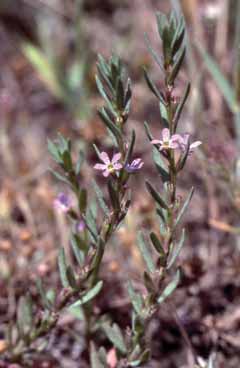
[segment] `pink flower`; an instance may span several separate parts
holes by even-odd
[[[186,133],[184,135],[176,134],[175,134],[171,136],[170,133],[169,129],[165,128],[162,132],[162,140],[152,140],[151,143],[154,144],[159,144],[160,146],[160,150],[169,149],[179,149],[183,152],[185,152],[187,148],[189,143],[190,135]],[[196,141],[189,145],[189,154],[191,154],[194,150],[196,148],[203,143],[200,141]]]
[[[81,220],[77,223],[76,228],[78,232],[80,232],[84,231],[86,227],[86,225],[84,221],[82,220]]]
[[[66,213],[71,209],[72,205],[72,203],[69,197],[66,193],[60,192],[57,197],[54,201],[54,206],[59,212]]]
[[[170,133],[169,129],[165,128],[162,131],[162,140],[152,140],[151,143],[154,144],[160,145],[160,150],[171,149],[178,149],[179,147],[178,139],[182,137],[178,134],[175,134],[171,136]]]
[[[116,352],[115,348],[112,348],[112,349],[108,351],[107,356],[107,363],[109,367],[110,368],[116,368],[117,366],[118,361]]]
[[[128,163],[125,168],[128,173],[133,173],[141,169],[144,164],[144,163],[141,158],[136,158],[138,159],[134,159],[131,164]]]
[[[103,171],[103,175],[104,177],[108,177],[109,175],[114,173],[117,171],[121,170],[123,166],[122,165],[119,161],[121,158],[121,153],[118,153],[114,154],[112,160],[111,160],[106,152],[101,152],[100,154],[100,158],[104,164],[99,163],[95,164],[94,168],[97,170],[99,170]]]
[[[179,145],[179,148],[184,152],[185,152],[187,148],[189,143],[190,135],[187,133],[186,133],[182,136],[179,135],[179,139],[178,137],[177,141]],[[190,143],[189,150],[189,154],[191,154],[194,150],[195,149],[203,143],[200,141],[196,141],[191,144]]]

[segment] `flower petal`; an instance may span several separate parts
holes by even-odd
[[[161,140],[155,140],[157,139],[153,140],[152,139],[151,144],[163,144],[163,141]]]
[[[113,166],[115,170],[118,170],[122,169],[123,166],[121,166],[123,165],[119,163],[115,163]]]
[[[170,132],[168,128],[164,128],[162,131],[163,142],[168,142],[170,138]]]
[[[108,172],[110,171],[106,170],[103,172],[103,176],[106,177],[108,177],[110,173]]]
[[[107,166],[108,165],[98,163],[94,165],[94,169],[99,170],[105,170]]]
[[[203,143],[200,141],[197,141],[193,142],[190,146],[190,150],[192,150],[196,148]]]
[[[138,166],[140,164],[141,160],[141,158],[136,158],[138,159],[134,159],[131,164],[131,166]]]
[[[109,164],[110,162],[110,160],[108,154],[105,152],[101,152],[99,156],[100,156],[100,158],[105,164]]]
[[[120,160],[121,156],[121,155],[120,151],[119,153],[114,154],[112,160],[112,162],[113,164]]]
[[[183,141],[184,145],[186,145],[187,147],[190,138],[190,134],[186,133],[183,135]]]

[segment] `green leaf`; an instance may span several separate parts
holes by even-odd
[[[169,27],[169,25],[167,17],[164,13],[158,12],[157,11],[156,16],[157,22],[159,35],[161,38],[162,39],[163,39],[164,31],[165,29]]]
[[[164,61],[165,66],[169,66],[171,64],[172,60],[172,52],[171,48],[172,38],[173,37],[172,32],[170,28],[166,27],[165,29],[164,27],[162,38],[163,45]]]
[[[101,290],[103,285],[103,281],[98,281],[93,288],[92,288],[84,294],[81,297],[81,299],[72,304],[71,307],[75,307],[83,305],[87,303],[93,299],[98,295]]]
[[[84,219],[88,230],[90,234],[94,241],[96,241],[98,237],[98,231],[95,216],[94,218],[93,212],[91,207],[88,207],[86,212],[86,216],[85,217],[83,216]]]
[[[51,169],[49,169],[49,170],[53,176],[55,176],[56,179],[66,184],[71,186],[71,183],[67,178],[60,174],[58,172]]]
[[[164,127],[169,128],[169,120],[167,107],[160,101],[159,105],[161,118],[162,122],[164,126]]]
[[[230,109],[234,114],[239,111],[239,107],[235,94],[234,89],[230,84],[228,80],[225,77],[219,67],[215,61],[204,49],[200,44],[197,44],[197,48],[200,53],[207,68],[224,97]]]
[[[110,212],[108,207],[106,203],[105,202],[103,193],[99,186],[97,184],[95,180],[93,180],[93,187],[95,191],[99,205],[103,211],[106,216],[109,216]]]
[[[42,80],[45,82],[49,89],[56,97],[61,98],[63,97],[63,92],[57,77],[53,66],[41,50],[29,43],[25,43],[22,47],[23,52],[26,57],[31,63],[34,66]]]
[[[62,156],[63,160],[63,164],[65,168],[65,170],[67,170],[69,172],[73,170],[73,167],[71,155],[70,151],[67,150],[63,152]]]
[[[164,104],[164,102],[163,98],[158,90],[157,86],[155,84],[151,78],[148,74],[145,68],[143,68],[144,74],[145,79],[149,88],[152,92],[157,98],[159,100],[163,102]]]
[[[159,298],[157,300],[158,304],[160,304],[166,300],[173,292],[177,287],[179,283],[180,279],[180,272],[178,269],[173,279],[167,286],[163,291]]]
[[[180,102],[177,107],[174,118],[174,127],[176,131],[177,125],[179,120],[183,109],[190,92],[191,86],[191,85],[192,84],[188,83],[183,96]]]
[[[155,61],[160,68],[162,72],[163,70],[164,72],[163,64],[161,60],[155,51],[152,47],[150,43],[150,41],[146,33],[144,34],[145,42],[145,43],[147,47],[149,52],[152,56]]]
[[[158,149],[155,147],[153,147],[153,152],[152,150],[153,156],[153,158],[156,168],[158,171],[164,183],[170,181],[170,176],[166,169],[166,166],[162,158],[162,156]]]
[[[125,107],[124,100],[125,96],[123,83],[120,77],[118,77],[116,87],[116,100],[117,106],[119,111],[123,111],[124,107]]]
[[[121,138],[122,134],[118,127],[112,122],[107,113],[105,108],[101,108],[99,111],[99,114],[102,120],[105,124],[110,130],[114,135],[116,138],[117,139]]]
[[[137,241],[138,247],[143,258],[149,271],[152,273],[154,273],[155,269],[155,265],[153,261],[152,256],[148,248],[148,247],[145,242],[144,237],[142,233],[143,232],[139,232],[138,237],[138,243]]]
[[[90,348],[90,356],[91,368],[106,368],[106,366],[102,363],[98,353],[95,347],[94,343],[91,343]]]
[[[97,75],[96,77],[96,83],[99,91],[101,95],[106,102],[109,109],[113,115],[113,116],[117,116],[115,111],[113,107],[113,103],[112,103],[110,98],[107,94],[102,83],[98,77]]]
[[[39,294],[40,294],[42,305],[46,308],[50,310],[52,306],[48,298],[47,297],[46,292],[43,287],[42,281],[39,277],[36,281],[36,286]]]
[[[131,136],[131,141],[126,154],[124,162],[124,166],[128,163],[129,163],[132,157],[133,150],[135,142],[136,135],[134,130],[133,129]]]
[[[150,238],[153,245],[155,249],[159,255],[161,267],[162,266],[165,264],[165,259],[166,257],[164,249],[159,239],[155,233],[153,232],[150,233]]]
[[[167,210],[168,210],[168,207],[164,200],[162,199],[158,193],[148,181],[146,181],[146,186],[149,192],[154,199],[160,206],[161,207]]]
[[[79,175],[81,170],[82,165],[84,161],[84,154],[81,150],[79,153],[78,159],[76,165],[76,167],[75,172],[76,170],[76,175]]]
[[[66,274],[69,284],[73,289],[77,289],[77,284],[75,276],[72,268],[70,267],[72,266],[67,266]]]
[[[176,60],[174,64],[169,78],[168,81],[169,84],[173,84],[176,78],[183,63],[186,52],[186,47],[183,47],[179,52]]]
[[[190,192],[187,197],[183,205],[178,214],[174,227],[176,228],[177,226],[181,220],[189,205],[192,198],[194,192],[194,188],[192,187]]]
[[[128,362],[128,365],[132,367],[136,367],[141,366],[149,361],[150,357],[151,354],[149,349],[147,349],[140,355],[139,359],[133,360],[135,361]]]
[[[140,294],[136,292],[135,291],[133,287],[132,282],[129,282],[127,287],[128,293],[132,303],[133,307],[137,314],[141,316],[142,311],[144,304],[143,298],[142,298],[141,294]]]
[[[79,208],[81,213],[85,213],[87,205],[87,190],[85,189],[81,189],[79,195]]]
[[[177,28],[175,34],[175,35],[172,41],[171,47],[173,56],[178,52],[181,47],[182,44],[184,39],[185,31],[185,26],[183,17],[181,17]]]
[[[125,112],[129,113],[130,109],[132,93],[131,86],[131,82],[130,78],[128,78],[127,83],[125,95],[124,105],[125,107]]]
[[[32,329],[33,317],[33,313],[32,300],[30,296],[30,295],[26,296],[22,296],[19,301],[17,311],[17,323],[19,330],[22,335],[23,336],[27,335]]]
[[[145,120],[144,125],[145,131],[147,135],[147,136],[150,141],[153,140],[153,137],[148,124]]]
[[[67,275],[67,267],[65,253],[64,248],[61,248],[59,252],[58,259],[58,264],[60,276],[61,282],[63,286],[64,287],[66,288],[70,286]]]
[[[126,347],[122,333],[118,325],[114,323],[112,326],[108,323],[104,323],[103,325],[103,329],[106,334],[108,338],[113,344],[122,354],[126,354],[127,352],[127,347]]]
[[[63,162],[63,161],[58,149],[58,146],[55,144],[49,139],[47,140],[48,146],[48,150],[54,159],[58,164],[62,164]]]
[[[72,249],[79,266],[81,266],[83,265],[85,256],[84,255],[86,251],[87,244],[78,236],[76,234],[72,234],[71,238],[70,240]]]
[[[108,183],[108,190],[112,206],[114,210],[115,210],[119,209],[120,211],[120,205],[119,201],[118,192],[116,192],[116,191],[111,180],[109,180]]]
[[[170,269],[172,267],[180,253],[182,248],[184,244],[185,238],[185,228],[184,230],[183,228],[182,233],[180,240],[176,246],[174,247],[173,248],[170,253],[168,262],[167,263],[167,269]]]
[[[101,153],[97,146],[95,145],[97,144],[93,144],[93,147],[96,153],[96,154],[101,161],[102,161],[101,157]]]
[[[147,271],[144,271],[143,277],[144,283],[145,286],[149,293],[155,293],[155,286],[151,277]]]

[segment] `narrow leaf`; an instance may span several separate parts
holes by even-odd
[[[132,283],[133,282],[129,282],[127,288],[130,299],[134,309],[138,315],[141,315],[144,303],[141,294],[137,293],[134,289]]]
[[[61,282],[63,286],[64,287],[66,288],[70,286],[67,275],[67,267],[65,253],[64,248],[61,248],[59,252],[58,260],[58,264],[60,276]]]
[[[163,247],[159,239],[155,233],[153,232],[150,233],[150,238],[153,245],[155,249],[159,255],[161,261],[161,265],[163,265],[165,261],[165,252]]]
[[[93,299],[98,295],[101,290],[103,285],[103,281],[98,281],[95,286],[84,294],[85,295],[81,296],[81,299],[72,304],[71,307],[74,307],[82,305],[87,303]]]
[[[72,266],[67,266],[66,274],[69,284],[73,289],[77,289],[77,285],[75,276],[72,268],[70,267]]]
[[[122,333],[118,325],[114,323],[111,327],[110,324],[106,323],[104,325],[103,323],[103,328],[108,338],[114,345],[122,354],[126,354],[127,350]]]
[[[170,181],[170,177],[168,172],[167,172],[165,164],[162,158],[161,154],[157,148],[155,147],[153,147],[153,152],[152,150],[153,155],[153,159],[156,167],[164,183]]]
[[[131,137],[131,141],[126,154],[124,162],[124,166],[131,160],[134,146],[135,142],[136,135],[134,130],[133,129]]]
[[[42,281],[39,277],[36,281],[36,286],[41,298],[42,305],[46,308],[49,309],[51,309],[51,304],[49,300],[46,295],[46,292],[43,287]]]
[[[91,368],[106,368],[102,362],[101,361],[98,353],[96,349],[94,344],[92,343],[91,342],[90,351],[90,356]]]
[[[180,272],[178,269],[173,279],[167,286],[163,291],[159,298],[157,300],[158,303],[160,304],[168,298],[173,292],[177,287],[179,283],[180,279]]]
[[[167,269],[170,269],[172,267],[180,253],[182,248],[184,244],[185,238],[185,228],[184,230],[183,228],[182,233],[180,240],[176,246],[174,247],[173,248],[169,256],[169,259],[167,263]]]
[[[160,196],[158,193],[148,181],[146,181],[146,186],[149,192],[154,199],[160,206],[161,207],[167,210],[168,208],[167,204],[165,202]]]
[[[194,192],[194,189],[193,186],[185,201],[180,211],[179,211],[174,227],[175,225],[175,229],[181,220],[190,203],[191,200]]]
[[[177,125],[179,120],[183,109],[190,92],[191,86],[191,85],[192,84],[188,83],[183,96],[180,102],[177,107],[174,118],[174,127],[176,131]]]
[[[155,271],[155,266],[150,252],[145,242],[144,237],[142,233],[143,232],[139,232],[138,237],[138,243],[137,241],[138,247],[143,258],[149,271],[152,273]]]
[[[103,211],[106,216],[109,216],[110,211],[106,203],[105,204],[104,196],[102,191],[94,179],[93,181],[93,187],[95,191],[99,205]]]
[[[186,53],[186,49],[184,46],[179,52],[179,54],[175,63],[174,64],[174,65],[169,78],[168,83],[173,84],[178,74],[183,62]]]
[[[236,113],[239,109],[238,102],[237,102],[235,94],[234,89],[230,84],[228,80],[225,77],[219,67],[215,61],[204,49],[201,45],[197,44],[198,51],[199,51],[207,68],[224,97],[228,105],[228,106],[233,113]]]
[[[153,58],[159,67],[160,67],[161,71],[164,71],[163,64],[161,60],[155,51],[152,47],[150,43],[150,41],[147,35],[148,34],[144,34],[145,42],[146,45],[150,54],[151,54]]]
[[[117,126],[113,123],[107,114],[105,108],[103,108],[99,110],[99,114],[102,120],[108,128],[109,128],[116,138],[116,139],[121,138],[122,133],[121,132]]]
[[[148,74],[145,68],[143,68],[144,74],[145,79],[149,88],[152,92],[158,99],[159,100],[163,102],[164,102],[163,98],[158,90],[157,86],[155,84],[151,78]]]

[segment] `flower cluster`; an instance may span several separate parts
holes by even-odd
[[[191,144],[189,143],[190,139],[190,135],[186,133],[182,135],[178,134],[174,134],[171,136],[169,129],[165,128],[162,131],[162,139],[159,140],[155,139],[151,141],[152,144],[161,146],[160,147],[160,151],[165,150],[171,149],[175,150],[177,149],[183,152],[184,152],[188,149],[190,155],[194,150],[196,148],[203,143],[200,141],[196,141]]]
[[[100,159],[102,160],[103,164],[99,163],[95,164],[94,167],[97,170],[99,170],[103,172],[103,176],[106,177],[119,171],[124,168],[129,173],[133,173],[139,170],[143,167],[144,163],[141,158],[134,159],[131,163],[127,163],[124,167],[120,160],[122,156],[121,153],[117,153],[113,155],[112,160],[111,160],[106,152],[101,152],[99,155]]]

